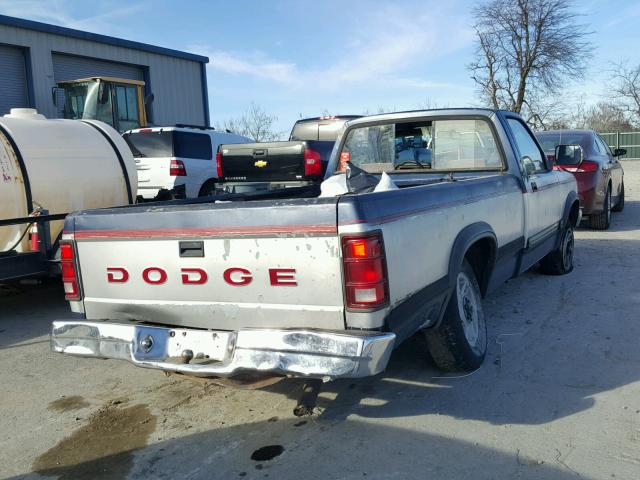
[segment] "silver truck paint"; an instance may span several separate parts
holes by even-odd
[[[79,271],[84,298],[71,306],[87,320],[56,322],[52,335],[53,349],[65,353],[128,359],[138,365],[139,337],[134,329],[117,342],[128,345],[125,355],[110,355],[95,347],[95,337],[63,334],[68,331],[102,332],[93,324],[133,326],[138,321],[168,329],[205,329],[211,332],[241,332],[247,329],[261,329],[264,341],[257,350],[273,351],[268,339],[284,336],[290,328],[316,332],[321,340],[304,344],[310,364],[309,370],[287,369],[287,350],[281,363],[242,365],[244,369],[317,377],[354,376],[353,371],[322,370],[319,358],[336,353],[324,352],[324,334],[336,331],[359,339],[364,330],[383,351],[384,359],[396,344],[422,328],[438,324],[453,285],[451,266],[467,236],[484,227],[496,242],[495,265],[482,290],[487,291],[530,267],[555,247],[576,198],[575,179],[569,174],[550,170],[535,176],[523,174],[519,166],[519,156],[505,123],[506,113],[477,109],[462,109],[403,113],[366,117],[348,123],[345,133],[336,143],[327,172],[334,173],[338,153],[348,131],[362,125],[422,118],[479,118],[491,123],[505,167],[499,171],[459,173],[452,177],[431,172],[396,176],[400,190],[340,196],[327,199],[307,198],[165,206],[161,205],[83,212],[68,218],[65,230],[77,245]],[[387,307],[373,311],[353,311],[345,308],[340,240],[343,235],[380,231],[385,245],[389,299]],[[271,286],[269,269],[295,271],[295,285]],[[231,285],[224,280],[224,272],[231,268],[250,272],[253,281],[245,285]],[[202,241],[204,257],[179,257],[180,241]],[[208,281],[200,285],[181,282],[184,268],[205,270]],[[108,283],[108,268],[125,268],[130,273],[127,283]],[[175,371],[168,355],[143,366]],[[238,372],[217,366],[208,375],[228,376]],[[202,368],[190,363],[180,370],[202,375]],[[376,361],[376,367],[358,374],[374,374],[385,367]],[[153,269],[146,278],[141,273],[149,268]]]

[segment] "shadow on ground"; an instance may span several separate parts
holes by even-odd
[[[33,284],[21,285],[17,284],[5,285],[0,285],[0,349],[12,348],[18,344],[23,345],[31,340],[49,333],[51,328],[51,321],[57,318],[68,317],[70,312],[68,304],[65,300],[62,284],[58,277],[46,280],[39,284]]]
[[[550,464],[520,451],[505,453],[478,446],[472,443],[406,429],[354,420],[345,422],[311,421],[302,424],[296,419],[273,421],[213,430],[159,443],[135,451],[135,460],[127,479],[174,479],[178,478],[201,479],[262,478],[288,479],[437,478],[466,478],[489,479],[515,478],[526,479],[552,478],[558,480],[575,478],[576,474],[562,464],[562,451],[558,455],[558,461]],[[122,452],[114,455],[71,466],[39,471],[45,475],[59,475],[62,480],[97,480],[123,478],[126,472],[117,467],[119,460],[131,452]],[[273,446],[274,453],[283,452],[270,460],[251,460],[252,453],[266,446]],[[30,476],[20,476],[13,479],[26,479]]]

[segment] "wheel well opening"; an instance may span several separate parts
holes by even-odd
[[[472,267],[478,281],[482,295],[485,296],[487,291],[491,274],[495,263],[496,253],[496,246],[493,239],[486,237],[478,240],[470,246],[465,255],[465,257]]]
[[[573,227],[577,227],[577,225],[579,217],[579,203],[580,202],[576,201],[572,204],[569,216],[569,221],[571,226]]]
[[[210,178],[205,181],[201,186],[198,193],[199,196],[205,193],[206,189],[211,188],[215,188],[216,182],[217,184],[217,179],[215,178]]]

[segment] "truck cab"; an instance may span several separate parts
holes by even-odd
[[[63,118],[68,119],[85,119],[98,120],[108,124],[120,132],[146,126],[147,122],[146,105],[152,101],[152,97],[145,99],[144,94],[144,81],[102,76],[57,82],[56,91],[63,93]],[[54,103],[59,104],[58,95],[54,92]]]

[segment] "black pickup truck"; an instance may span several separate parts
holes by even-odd
[[[220,145],[217,156],[218,178],[217,191],[221,193],[243,193],[284,188],[292,186],[302,186],[321,182],[325,174],[327,163],[337,137],[346,122],[360,117],[356,115],[344,115],[307,118],[295,122],[288,141]]]

